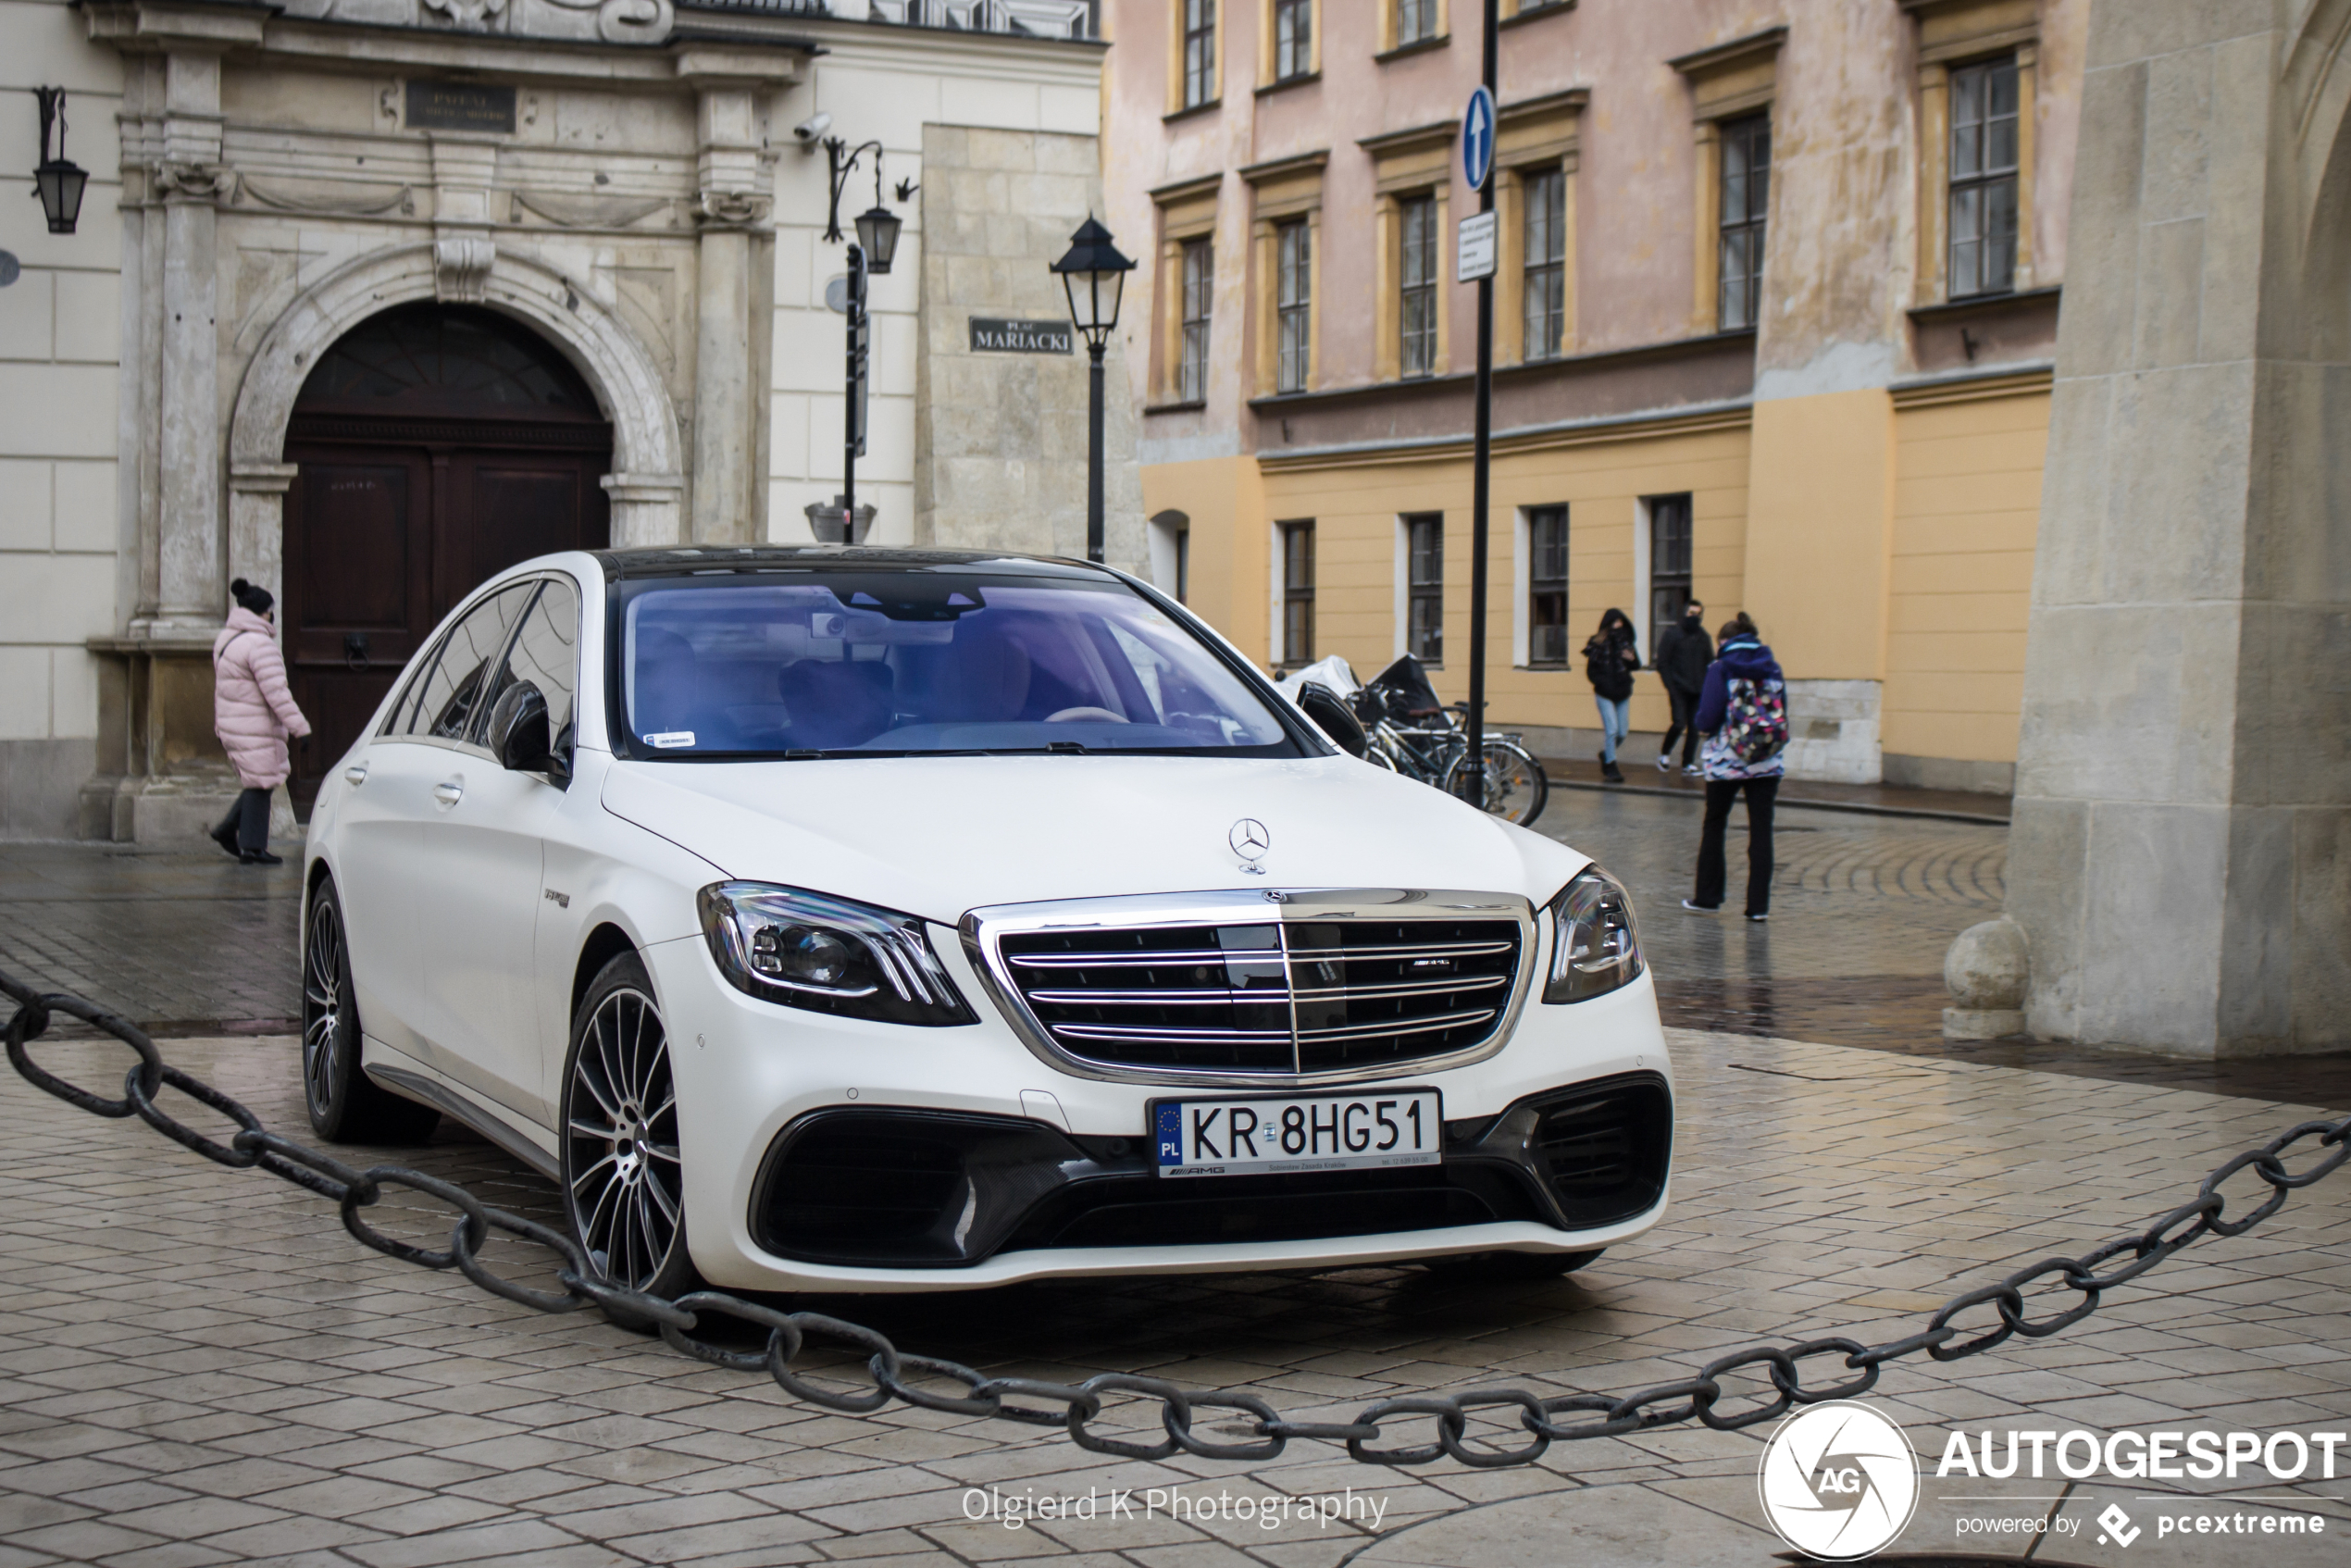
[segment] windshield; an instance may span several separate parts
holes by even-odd
[[[971,571],[810,568],[744,576],[646,579],[623,587],[621,689],[625,723],[640,756],[851,755],[1064,751],[1295,754],[1295,744],[1265,703],[1207,645],[1119,582]]]

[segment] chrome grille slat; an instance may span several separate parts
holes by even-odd
[[[1250,953],[1261,954],[1254,962],[1274,962],[1280,956],[1277,948],[1250,949],[1158,950],[1060,954],[1012,955],[1009,960],[1015,967],[1150,967],[1251,961]],[[1317,961],[1354,963],[1437,958],[1492,956],[1511,952],[1516,944],[1506,940],[1401,947],[1392,950],[1334,950],[1313,952]]]
[[[1145,1003],[1162,1005],[1221,1005],[1238,1002],[1250,1004],[1382,996],[1403,998],[1486,989],[1510,984],[1508,976],[1478,976],[1449,982],[1404,982],[1336,987],[1248,989],[1214,989],[1156,990],[1037,990],[1026,993],[1032,1002],[1042,1004],[1096,1004]]]
[[[1474,895],[1207,895],[1198,900],[1137,900],[1135,914],[1102,900],[1106,919],[1043,918],[1081,905],[1037,906],[1039,917],[1021,920],[1022,909],[976,912],[965,929],[1018,1021],[1074,1069],[1168,1081],[1300,1081],[1368,1077],[1490,1052],[1522,1000],[1534,930],[1533,910],[1523,902]],[[1013,916],[992,930],[989,915]],[[1148,914],[1173,904],[1164,919]]]
[[[1151,1040],[1214,1039],[1287,1040],[1291,1031],[1215,1031],[1066,1025],[1057,1026],[1054,1032],[1066,1038],[1102,1040]],[[1296,1031],[1300,1039],[1338,1041],[1447,1030],[1492,1019],[1498,1013],[1491,1009],[1412,1025],[1370,1025]]]

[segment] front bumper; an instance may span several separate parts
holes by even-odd
[[[1004,1252],[1188,1248],[1402,1237],[1433,1231],[1531,1223],[1568,1236],[1613,1226],[1646,1214],[1662,1200],[1671,1156],[1672,1097],[1661,1074],[1639,1073],[1546,1092],[1516,1102],[1500,1115],[1448,1122],[1438,1165],[1169,1181],[1154,1174],[1148,1139],[1076,1137],[1035,1120],[898,1108],[836,1107],[808,1114],[787,1126],[772,1147],[753,1194],[748,1226],[762,1250],[797,1263],[887,1269],[966,1269]]]
[[[1671,1077],[1648,977],[1588,1003],[1525,1007],[1505,1049],[1481,1061],[1389,1082],[1439,1090],[1447,1116],[1443,1164],[1399,1170],[1165,1181],[1148,1164],[1149,1101],[1183,1090],[1068,1076],[1047,1069],[990,1006],[975,1025],[923,1030],[826,1017],[757,1002],[725,984],[698,937],[645,949],[672,1041],[687,1161],[687,1220],[697,1268],[715,1287],[800,1292],[938,1291],[1047,1277],[1338,1267],[1491,1251],[1589,1252],[1640,1235],[1661,1216],[1670,1168]],[[1613,1176],[1557,1183],[1536,1134],[1547,1114],[1598,1100],[1617,1103]],[[985,995],[952,937],[934,943],[965,995]]]

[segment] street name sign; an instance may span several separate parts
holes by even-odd
[[[974,317],[968,319],[970,351],[1061,355],[1074,354],[1075,327],[1068,319],[1030,320]]]

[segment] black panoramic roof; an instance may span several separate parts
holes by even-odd
[[[810,544],[743,546],[662,546],[594,552],[610,580],[672,576],[834,568],[861,571],[964,569],[1049,577],[1110,577],[1106,567],[1068,558],[1012,553]]]

